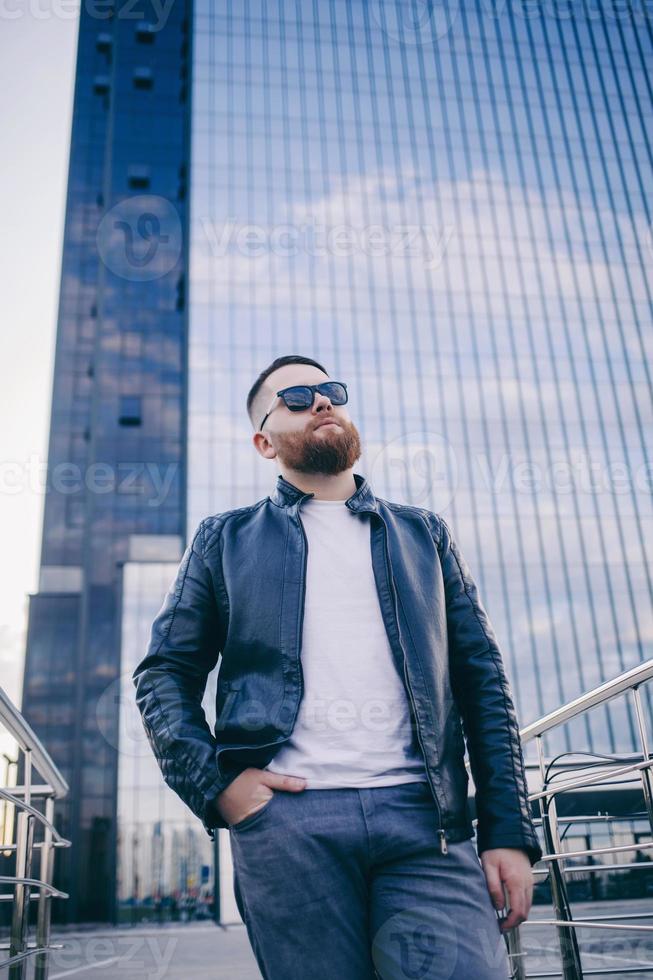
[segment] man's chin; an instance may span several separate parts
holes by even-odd
[[[361,455],[360,441],[356,429],[350,430],[336,422],[332,424],[323,423],[308,433],[304,433],[303,439],[282,439],[277,449],[281,461],[286,465],[300,472],[309,473],[320,473],[326,475],[336,475],[350,468]],[[322,427],[333,431],[331,435],[317,432]]]

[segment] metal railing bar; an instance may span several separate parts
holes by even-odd
[[[47,896],[45,890],[41,889],[37,907],[36,936],[35,934],[36,945],[41,946],[47,945],[50,939],[51,917],[52,902],[45,900]],[[40,855],[40,877],[47,881],[51,881],[54,873],[54,858],[53,837],[51,831],[46,829],[44,833],[44,846]],[[38,957],[35,965],[34,980],[46,980],[49,972],[49,960],[45,957]],[[49,797],[45,803],[45,814],[51,823],[54,818],[54,797]]]
[[[594,864],[574,865],[568,868],[561,868],[562,873],[569,873],[576,872],[589,873],[616,870],[634,870],[647,869],[653,867],[653,861],[647,861],[643,862],[620,863],[608,864]],[[540,875],[544,877],[550,874],[550,867],[543,869],[537,869],[532,871],[532,875]]]
[[[638,688],[636,685],[632,690],[632,699],[634,704],[637,720],[638,729],[643,756],[647,758],[650,756],[646,724]],[[653,785],[650,780],[650,773],[642,773],[642,787],[645,804],[652,831],[653,833]]]
[[[604,922],[597,923],[588,921],[574,920],[548,919],[528,919],[520,924],[520,928],[526,926],[530,926],[551,925],[559,927],[596,929],[619,930],[653,932],[653,925],[623,925]]]
[[[4,724],[12,736],[24,751],[32,753],[32,763],[40,774],[53,786],[54,794],[57,798],[65,797],[69,791],[69,786],[43,745],[24,717],[0,686],[0,723]]]
[[[634,913],[626,913],[603,916],[599,915],[586,920],[585,917],[576,918],[575,921],[581,922],[584,921],[592,921],[615,920],[638,918],[653,918],[653,912],[650,913],[640,912]]]
[[[611,864],[580,865],[562,869],[563,873],[569,873],[577,871],[590,872],[601,870],[634,870],[645,869],[653,867],[653,861],[648,861],[644,862],[619,863]]]
[[[648,680],[653,679],[653,660],[649,660],[623,673],[562,706],[523,728],[520,732],[522,742],[527,742],[570,720],[578,715],[611,699]]]
[[[576,823],[609,822],[634,821],[638,820],[648,822],[648,815],[646,811],[639,811],[635,814],[629,815],[614,815],[606,814],[558,816],[558,824],[563,823],[567,824]],[[538,817],[533,820],[534,824],[543,824],[543,818]]]
[[[602,783],[605,779],[605,773],[600,773],[593,777],[584,777],[579,780],[568,780],[558,785],[554,786],[549,782],[549,789],[528,795],[528,799],[532,801],[538,799],[550,797],[565,791],[570,788],[574,788],[593,785]],[[649,759],[637,764],[633,763],[626,767],[609,772],[607,775],[611,777],[653,767],[653,759]],[[628,780],[622,782],[626,784]]]
[[[643,843],[607,846],[607,847],[584,849],[586,850],[569,851],[558,853],[546,854],[542,856],[541,861],[551,861],[581,856],[596,854],[615,853],[627,851],[636,851],[647,850],[653,848],[653,841]]]
[[[13,894],[9,893],[0,894],[0,901],[12,901],[14,898]],[[40,895],[40,891],[30,892],[30,899],[34,898],[38,898]],[[16,879],[12,879],[12,883],[13,881]]]
[[[69,894],[61,891],[51,884],[40,880],[28,877],[12,876],[8,876],[0,875],[0,884],[22,884],[33,885],[41,889],[46,888],[54,897],[69,898]]]
[[[616,763],[634,762],[652,758],[651,754],[647,757],[643,752],[614,753],[613,757],[607,758],[597,757],[590,753],[577,752],[570,755],[578,755],[577,760],[553,757],[543,761],[549,766],[556,759],[554,764],[556,772],[575,771],[585,769],[595,769],[612,766]],[[539,774],[539,762],[525,761],[525,769],[535,774]],[[469,774],[473,777],[470,760],[467,756],[464,763]],[[588,762],[588,758],[594,760]],[[520,730],[520,739],[522,730]]]
[[[34,816],[46,827],[52,832],[58,842],[63,846],[71,846],[72,842],[67,840],[61,836],[54,826],[40,811],[29,804],[21,800],[14,799],[11,794],[7,791],[0,789],[0,797],[7,799],[15,805],[18,809],[26,811]],[[0,850],[5,849],[0,846]]]
[[[41,953],[48,953],[50,950],[63,948],[63,945],[52,945],[54,946],[41,947],[35,946],[28,949],[7,959],[0,962],[0,970],[12,967],[20,961],[24,960],[31,956]]]
[[[653,971],[653,966],[639,966],[634,967],[605,968],[595,969],[587,969],[583,966],[583,976],[594,975],[613,975],[618,974],[619,976],[629,973],[645,973]],[[558,972],[552,973],[530,973],[525,976],[525,980],[535,980],[535,978],[561,978],[562,974]]]
[[[25,784],[20,784],[11,787],[12,793],[20,795],[24,795],[27,789],[29,791],[31,796],[50,796],[54,795],[54,789],[49,783],[40,783],[39,784],[35,784],[30,787],[26,787]]]
[[[46,951],[50,949],[62,949],[66,947],[64,943],[49,944],[48,946],[40,947],[30,941],[27,945],[27,950]],[[5,950],[11,947],[9,943],[0,942],[0,950]]]
[[[56,847],[66,847],[71,846],[71,842],[63,838],[62,837],[59,841],[53,841],[49,846]],[[0,854],[6,851],[12,851],[16,850],[17,844],[0,844]],[[38,841],[33,844],[33,849],[41,848],[44,842]]]
[[[562,754],[558,753],[544,760],[547,765],[551,764],[555,758],[555,768],[562,769],[569,768],[574,769],[582,765],[586,767],[591,767],[610,764],[616,762],[640,760],[643,755],[642,751],[636,751],[604,753],[593,752],[589,750],[571,750]],[[525,769],[537,771],[539,767],[539,761],[528,758],[525,762]]]

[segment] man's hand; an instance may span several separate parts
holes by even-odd
[[[249,766],[242,772],[212,801],[212,805],[228,824],[236,824],[267,804],[273,795],[275,789],[295,792],[303,790],[306,785],[306,779],[274,773],[270,771]]]
[[[489,849],[482,852],[480,856],[488,887],[495,908],[499,911],[505,908],[504,883],[508,893],[508,916],[499,923],[502,933],[519,925],[528,918],[533,896],[533,878],[530,861],[527,852],[519,848],[506,847]]]

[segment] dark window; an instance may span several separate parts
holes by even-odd
[[[153,85],[153,75],[151,69],[148,67],[136,67],[133,72],[133,84],[135,88],[146,90],[151,89]]]
[[[141,400],[140,396],[121,396],[120,401],[120,407],[119,424],[125,426],[141,426]]]
[[[96,47],[98,51],[105,52],[110,51],[113,43],[113,39],[111,34],[103,32],[98,34],[96,40]]]
[[[146,165],[130,165],[128,169],[128,182],[130,187],[136,189],[142,189],[149,188],[150,184],[150,168]]]
[[[136,26],[136,38],[140,43],[151,44],[154,42],[156,32],[152,23],[142,22]]]

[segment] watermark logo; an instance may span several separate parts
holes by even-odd
[[[147,22],[149,33],[155,33],[160,31],[166,26],[175,0],[150,0],[146,5],[138,0],[125,0],[117,5],[113,0],[80,0],[50,0],[0,0],[0,21],[17,20],[27,17],[40,21],[53,19],[69,21],[79,19],[82,10],[88,20],[98,22],[98,28],[110,28],[115,21]]]
[[[84,464],[69,460],[60,460],[50,466],[46,458],[33,452],[24,460],[0,459],[0,495],[18,496],[23,493],[54,494],[71,497],[88,494],[95,495],[118,494],[122,496],[139,497],[141,503],[150,508],[162,506],[172,493],[178,492],[180,473],[179,463],[140,460],[118,461],[107,461],[97,460]]]
[[[152,756],[152,749],[136,701],[135,685],[131,673],[127,671],[122,673],[105,687],[97,700],[95,713],[98,729],[109,744],[123,755],[134,758],[147,758]]]
[[[432,44],[448,35],[452,29],[459,14],[459,0],[390,0],[374,0],[370,5],[370,11],[376,23],[389,38],[401,44],[420,45]]]
[[[342,223],[327,225],[312,215],[307,215],[301,222],[266,225],[239,222],[234,216],[218,222],[208,217],[199,218],[199,222],[205,237],[206,252],[214,259],[221,259],[235,255],[250,258],[258,258],[268,255],[286,259],[302,256],[314,258],[350,258],[364,256],[373,259],[384,258],[414,260],[422,263],[427,269],[438,269],[442,264],[445,253],[454,232],[454,226],[448,225],[438,228],[428,224],[372,224],[364,226]]]
[[[175,267],[181,254],[183,241],[181,220],[178,211],[168,199],[154,195],[139,195],[121,201],[105,213],[98,227],[96,239],[99,256],[106,267],[120,278],[137,282],[151,281],[163,277]]]
[[[175,936],[127,936],[91,935],[82,937],[66,936],[60,948],[54,947],[49,955],[49,963],[55,972],[50,975],[56,978],[79,974],[89,975],[94,969],[111,967],[105,975],[122,976],[141,976],[151,980],[164,980],[170,972],[180,939]],[[132,899],[140,896],[132,895]]]
[[[427,980],[431,978],[445,980],[453,974],[458,957],[456,923],[440,904],[410,907],[388,918],[374,936],[372,944],[372,957],[376,969],[383,979]]]
[[[411,505],[444,512],[452,500],[458,486],[458,471],[457,456],[453,446],[442,434],[434,431],[417,430],[401,436],[388,443],[378,452],[371,465],[370,478],[372,485],[379,488],[379,496],[405,501]]]

